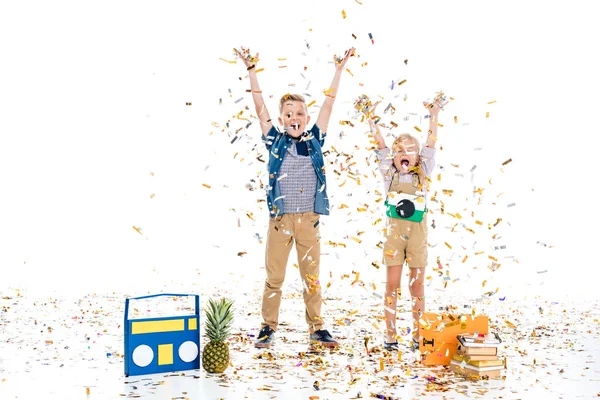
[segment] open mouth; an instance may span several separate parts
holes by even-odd
[[[401,165],[403,169],[408,169],[410,163],[409,162],[407,159],[402,159],[401,161]]]
[[[291,129],[296,131],[300,129],[300,124],[298,123],[292,123],[290,127],[291,127]]]

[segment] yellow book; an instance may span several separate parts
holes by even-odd
[[[458,354],[453,355],[453,361],[460,365],[463,361],[467,364],[471,366],[479,368],[486,367],[491,367],[504,366],[504,361],[499,359],[498,359],[497,355],[495,360],[474,360],[467,356],[462,356]]]

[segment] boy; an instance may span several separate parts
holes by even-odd
[[[343,57],[335,57],[335,74],[326,98],[313,127],[307,130],[310,119],[304,97],[296,94],[285,94],[280,101],[280,114],[278,121],[283,127],[283,134],[275,128],[267,111],[257,79],[256,68],[258,53],[253,58],[248,49],[242,48],[242,52],[234,50],[247,67],[253,99],[260,124],[264,141],[269,152],[269,185],[267,189],[267,200],[270,216],[266,245],[265,265],[267,276],[264,288],[262,304],[262,324],[255,346],[261,348],[270,348],[277,329],[281,295],[291,244],[295,242],[300,272],[304,286],[305,317],[309,327],[309,336],[311,343],[334,347],[338,344],[324,328],[321,313],[322,296],[319,283],[320,251],[319,217],[330,213],[326,187],[324,161],[321,147],[324,143],[325,136],[342,73],[349,58],[354,55],[354,47],[347,51]]]

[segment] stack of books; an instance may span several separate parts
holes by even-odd
[[[454,372],[462,375],[479,377],[500,378],[505,367],[504,361],[498,357],[498,350],[501,340],[497,333],[492,333],[488,334],[461,334],[457,336],[458,340],[458,348],[456,353],[450,363],[450,369]]]

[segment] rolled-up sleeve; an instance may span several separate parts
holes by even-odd
[[[393,167],[392,169],[393,159],[390,148],[386,148],[377,150],[375,152],[378,158],[379,162],[379,169],[383,177],[385,183],[389,183],[393,176]]]
[[[267,150],[270,150],[279,134],[278,130],[273,125],[267,134],[266,138],[263,138],[263,142],[265,143]]]
[[[421,150],[420,157],[421,169],[426,176],[430,178],[433,171],[435,167],[435,157],[436,149],[429,147],[423,147]]]

